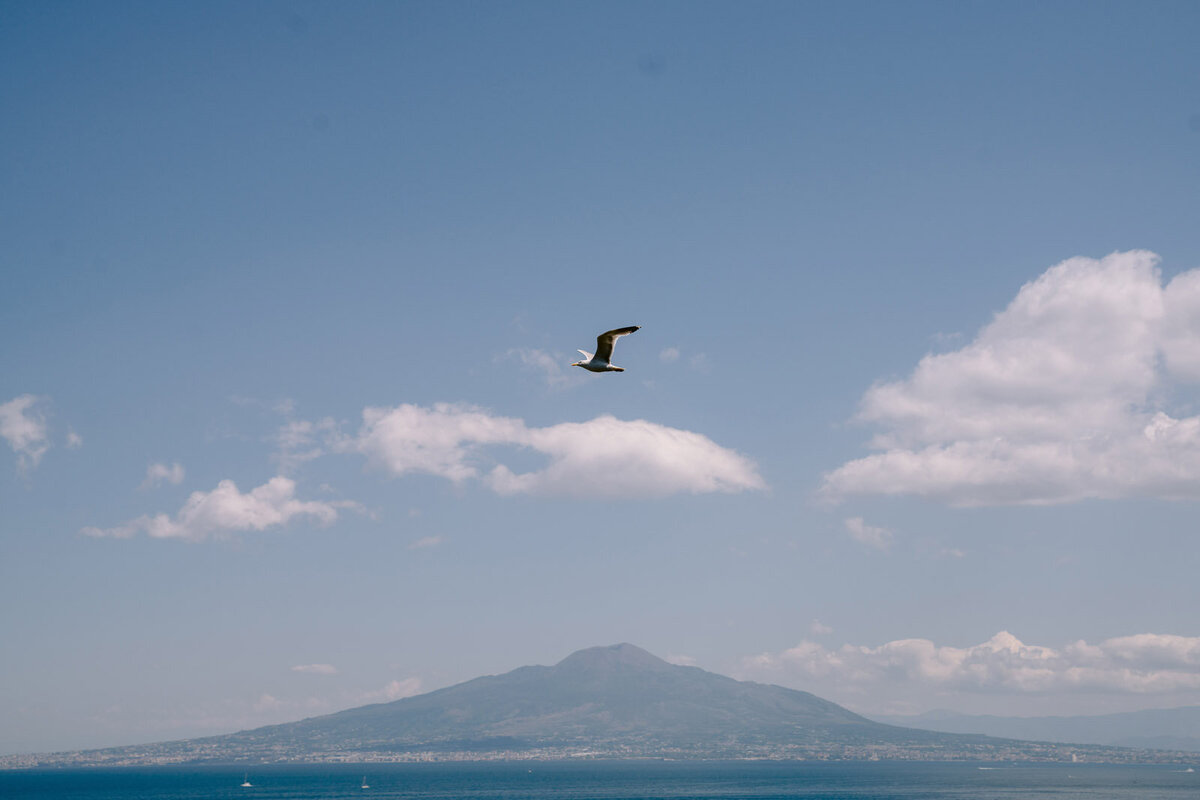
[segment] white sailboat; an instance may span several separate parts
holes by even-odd
[[[248,788],[253,786],[248,779],[248,773],[245,773],[243,782],[239,785],[243,788]]]
[[[361,789],[369,789],[370,787],[367,782],[365,775],[364,775],[362,780]]]

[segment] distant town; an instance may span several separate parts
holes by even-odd
[[[228,764],[341,763],[345,764],[500,761],[551,761],[592,759],[869,761],[886,760],[910,761],[1057,762],[1136,764],[1195,764],[1198,754],[1174,751],[1025,742],[991,742],[962,747],[932,745],[923,747],[887,744],[842,745],[769,745],[720,748],[704,747],[660,747],[648,749],[630,743],[586,748],[558,746],[488,750],[428,750],[394,751],[338,749],[316,752],[276,743],[249,751],[233,748],[216,740],[207,745],[197,740],[94,750],[0,756],[0,769],[155,766],[191,763]]]

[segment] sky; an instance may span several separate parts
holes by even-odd
[[[530,664],[550,664],[583,647],[631,642],[673,662],[810,691],[863,713],[1087,714],[1200,704],[1200,225],[1200,5],[1184,2],[85,3],[0,1],[0,754],[107,746],[221,733],[398,698]],[[625,373],[592,374],[570,366],[602,330],[640,324],[614,351]]]

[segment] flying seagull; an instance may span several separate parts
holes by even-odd
[[[618,338],[632,333],[639,330],[640,326],[630,326],[622,328],[611,330],[601,334],[597,337],[597,349],[594,355],[586,351],[577,350],[584,356],[584,360],[571,364],[593,372],[624,372],[623,368],[611,365],[610,361],[615,343]]]

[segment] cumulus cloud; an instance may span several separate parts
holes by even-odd
[[[485,411],[472,407],[441,403],[429,408],[407,404],[391,408],[366,408],[363,413],[363,424],[357,436],[343,441],[339,447],[361,453],[372,463],[398,476],[414,473],[432,474],[457,482],[479,476],[479,446],[514,443],[524,437],[525,425],[519,420],[493,416]]]
[[[324,675],[333,675],[338,673],[337,668],[332,665],[323,663],[299,665],[291,667],[291,671],[305,673]]]
[[[184,468],[177,462],[168,467],[162,463],[151,464],[147,469],[145,478],[141,485],[142,489],[153,487],[165,482],[175,485],[179,485],[183,481],[185,474]]]
[[[232,480],[222,480],[212,492],[193,492],[175,517],[166,514],[144,515],[118,527],[104,529],[93,527],[84,528],[81,532],[87,536],[100,537],[129,538],[140,532],[154,538],[174,538],[196,541],[212,538],[227,538],[232,532],[257,531],[286,524],[295,517],[311,517],[322,523],[330,523],[336,519],[339,508],[351,507],[355,504],[343,502],[331,503],[298,500],[295,496],[295,482],[281,475],[246,493],[240,492]]]
[[[49,448],[45,415],[41,407],[41,399],[31,394],[24,394],[0,405],[0,438],[4,439],[17,455],[19,465],[22,470],[37,466],[41,458]]]
[[[1026,644],[1004,630],[983,643],[963,648],[940,646],[926,639],[901,639],[873,647],[847,644],[832,650],[808,639],[781,653],[766,653],[746,659],[744,667],[752,673],[762,675],[789,673],[809,680],[824,680],[840,686],[864,686],[886,682],[978,693],[1005,692],[1028,693],[1072,692],[1159,693],[1200,689],[1200,638],[1161,634],[1144,634],[1108,639],[1093,646],[1082,640],[1057,648]]]
[[[667,363],[671,363],[677,361],[680,357],[680,352],[678,348],[673,346],[671,347],[667,347],[660,351],[659,356],[660,361]]]
[[[66,437],[66,447],[69,449],[77,449],[83,446],[83,440],[81,436],[73,430],[68,430]]]
[[[359,434],[342,439],[337,446],[341,451],[362,453],[373,464],[398,476],[416,473],[435,475],[457,482],[478,478],[498,494],[585,494],[591,496],[661,496],[676,493],[736,492],[766,487],[754,464],[740,454],[722,447],[702,435],[641,420],[625,421],[606,415],[581,423],[563,423],[541,428],[528,427],[522,420],[496,416],[480,408],[442,403],[429,408],[406,404],[391,408],[366,408]],[[548,457],[549,462],[543,469],[520,473],[494,459],[497,446],[527,448]]]
[[[1154,253],[1133,250],[1099,259],[1074,258],[1057,265],[1021,288],[1015,299],[966,345],[955,351],[925,356],[906,379],[876,384],[863,396],[857,418],[881,429],[869,444],[877,453],[848,462],[825,476],[821,492],[834,502],[851,494],[920,495],[956,505],[1047,504],[1090,498],[1148,497],[1200,499],[1200,418],[1176,412],[1168,403],[1200,379],[1200,270],[1183,273],[1164,286]]]
[[[550,465],[539,471],[515,474],[503,464],[494,468],[488,477],[489,485],[500,494],[530,493],[547,494],[662,495],[680,493],[738,492],[748,489],[762,489],[765,485],[751,462],[735,452],[719,446],[702,435],[641,420],[624,421],[605,415],[584,423],[565,423],[525,431],[524,444],[550,457]]]
[[[856,541],[869,547],[880,550],[887,550],[891,543],[893,535],[891,531],[884,528],[866,524],[861,517],[847,518],[844,523],[847,534]]]
[[[830,626],[823,624],[819,619],[813,619],[813,620],[810,626],[810,632],[814,635],[827,635],[833,633],[834,629]]]

